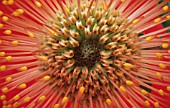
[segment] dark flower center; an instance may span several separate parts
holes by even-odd
[[[97,39],[85,39],[87,40],[82,40],[84,41],[80,42],[80,46],[75,48],[74,51],[75,64],[77,66],[86,66],[90,69],[91,68],[95,65],[96,62],[100,61],[100,53],[101,47],[98,42]]]

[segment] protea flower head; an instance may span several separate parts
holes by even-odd
[[[161,3],[160,0],[14,0],[2,0],[2,4],[0,14],[0,71],[1,81],[0,85],[1,91],[0,99],[2,100],[2,108],[13,108],[17,107],[21,108],[64,108],[68,107],[73,108],[140,108],[148,107],[163,108],[168,108],[168,100],[164,97],[170,97],[170,52],[169,48],[170,40],[170,34],[168,31],[170,27],[163,27],[160,25],[170,19],[168,0],[163,0]]]

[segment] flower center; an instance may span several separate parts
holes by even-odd
[[[77,66],[87,66],[90,70],[90,68],[94,67],[95,63],[100,61],[100,53],[101,47],[96,39],[85,39],[87,40],[82,40],[84,41],[80,42],[80,46],[75,48],[74,51],[75,64]]]

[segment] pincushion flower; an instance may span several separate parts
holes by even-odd
[[[68,107],[75,108],[124,108],[132,108],[149,107],[153,106],[157,108],[161,107],[164,108],[168,107],[168,101],[164,97],[170,97],[170,62],[170,52],[169,48],[170,40],[169,26],[163,28],[153,29],[170,19],[169,8],[167,4],[169,0],[164,0],[158,4],[159,0],[64,0],[2,0],[3,8],[7,9],[9,12],[0,11],[0,28],[1,32],[0,39],[0,68],[1,82],[0,86],[1,90],[1,98],[4,108],[22,107],[27,108],[64,108]],[[158,86],[162,86],[161,90]]]

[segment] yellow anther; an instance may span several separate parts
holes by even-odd
[[[6,30],[5,29],[4,34],[8,34],[8,35],[12,33],[12,31],[10,30]]]
[[[39,99],[39,101],[41,101],[45,100],[46,96],[41,96]]]
[[[134,83],[132,81],[128,80],[126,80],[126,84],[129,85],[134,85]]]
[[[19,100],[20,96],[18,95],[17,95],[13,97],[14,102],[15,101]]]
[[[135,19],[135,21],[134,19],[132,23],[134,24],[137,24],[140,20],[141,19]]]
[[[0,24],[0,28],[3,28],[4,25],[2,24]]]
[[[70,10],[67,6],[65,9],[67,13],[70,13]]]
[[[5,23],[6,22],[10,19],[6,16],[3,16],[2,19]]]
[[[2,104],[5,105],[7,104],[7,101],[5,100],[3,100]]]
[[[159,108],[159,103],[157,102],[154,103],[155,108]]]
[[[35,1],[35,5],[38,7],[41,7],[42,5],[39,1]]]
[[[148,108],[150,106],[150,102],[147,100],[146,99],[145,104]]]
[[[2,44],[2,42],[4,41],[0,40],[0,44]]]
[[[34,34],[30,32],[28,32],[28,36],[32,38],[34,38]]]
[[[17,103],[16,101],[13,105],[14,108],[18,107],[19,105],[18,101]]]
[[[8,103],[7,108],[12,108],[12,106],[13,105],[9,104]]]
[[[7,87],[3,87],[5,88],[2,88],[2,92],[4,93],[8,92],[8,88]]]
[[[55,35],[55,31],[54,31],[50,29],[49,32],[51,35]]]
[[[162,79],[163,75],[159,72],[157,72],[156,75],[157,77]]]
[[[44,81],[48,81],[51,77],[47,75],[48,76],[44,76],[43,79]]]
[[[148,42],[150,41],[155,37],[153,36],[149,36],[148,38],[147,36],[145,40]]]
[[[168,50],[168,54],[170,54],[170,50]]]
[[[160,63],[159,66],[160,68],[165,69],[166,67],[166,65],[162,63]]]
[[[166,17],[169,21],[170,19],[170,15],[167,15]]]
[[[112,103],[110,99],[106,99],[106,103],[109,105],[112,105]]]
[[[127,0],[121,0],[121,2],[125,2]]]
[[[154,20],[155,23],[159,23],[161,20],[161,18],[158,18]]]
[[[19,16],[20,14],[20,13],[16,11],[14,12],[13,13],[14,16]]]
[[[156,55],[158,58],[162,58],[163,56],[164,55],[160,53],[156,53]]]
[[[55,103],[54,108],[60,108],[60,104],[56,104]]]
[[[24,98],[24,102],[28,102],[32,99],[28,96]]]
[[[103,3],[103,8],[104,10],[108,10],[108,7],[106,3]]]
[[[5,65],[1,65],[3,66],[0,66],[0,71],[2,71],[6,70],[6,66]]]
[[[7,0],[3,0],[2,3],[2,4],[7,5],[8,3],[8,1]]]
[[[167,47],[168,49],[169,45],[168,43],[164,43],[163,45],[162,43],[162,48],[166,49]]]
[[[124,87],[122,86],[120,86],[120,91],[125,93],[126,91]]]
[[[17,9],[17,11],[19,14],[23,14],[24,12],[24,10],[22,9]]]
[[[19,69],[22,71],[26,71],[28,69],[27,66],[24,66]]]
[[[164,6],[162,9],[163,11],[167,11],[169,7],[168,6]]]
[[[0,11],[0,16],[4,14],[2,13],[4,12]]]
[[[39,59],[41,61],[47,61],[48,59],[48,57],[44,56],[40,56]]]
[[[159,93],[160,95],[164,95],[164,91],[161,89],[160,88]]]
[[[8,77],[4,80],[6,80],[6,82],[11,82],[12,81],[12,77]]]
[[[27,85],[24,83],[22,84],[21,85],[20,83],[19,88],[22,89],[26,88]]]
[[[12,41],[11,44],[15,46],[19,45],[18,44],[18,40],[14,40],[16,41]]]
[[[169,92],[170,90],[170,86],[167,86],[166,88]]]
[[[10,5],[14,4],[14,0],[9,0],[8,3]]]
[[[142,89],[141,92],[143,95],[148,95],[148,92],[146,90]]]
[[[127,68],[133,68],[135,66],[129,63],[124,63],[124,66]]]
[[[67,103],[68,99],[68,97],[64,97],[61,102],[62,105],[66,103]]]
[[[5,100],[6,98],[6,96],[5,95],[1,95],[0,98],[1,100]]]
[[[0,52],[0,56],[3,57],[5,56],[5,52]]]
[[[80,93],[84,93],[85,88],[84,87],[80,87],[79,91]]]
[[[12,60],[12,56],[8,56],[5,58],[7,61],[11,61]]]

